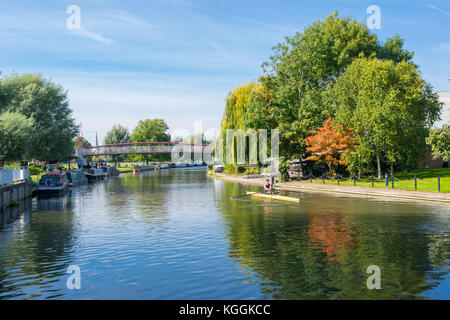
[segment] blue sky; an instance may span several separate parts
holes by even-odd
[[[441,95],[443,100],[450,104],[450,6],[449,0],[371,1],[344,0],[296,1],[149,0],[145,1],[85,0],[55,1],[2,0],[0,15],[0,66],[3,76],[13,73],[40,73],[56,82],[61,83],[68,92],[75,118],[82,123],[83,135],[93,143],[97,131],[100,143],[113,124],[119,123],[132,130],[140,119],[160,117],[166,119],[172,131],[181,128],[193,131],[193,121],[202,121],[204,129],[219,127],[224,108],[226,95],[232,88],[257,78],[261,73],[261,64],[270,56],[273,45],[338,9],[340,16],[349,16],[364,22],[370,16],[366,12],[368,5],[378,5],[381,10],[381,30],[374,30],[381,40],[399,33],[404,38],[406,48],[415,51],[415,62],[419,65],[423,75]],[[81,30],[69,30],[65,24],[70,15],[65,12],[69,5],[78,5],[81,10]],[[448,120],[448,108],[444,117]]]

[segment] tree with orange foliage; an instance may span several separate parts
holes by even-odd
[[[318,130],[310,130],[309,132],[314,135],[308,137],[305,139],[307,147],[306,150],[312,154],[312,155],[305,159],[309,160],[327,163],[331,175],[334,176],[338,165],[347,165],[348,161],[345,154],[353,150],[355,143],[355,138],[350,129],[348,128],[342,129],[340,125],[332,126],[332,119],[328,118]]]

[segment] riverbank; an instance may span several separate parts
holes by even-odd
[[[281,189],[288,191],[321,192],[356,196],[384,198],[389,199],[402,199],[412,201],[429,201],[450,204],[450,193],[445,193],[399,190],[386,188],[386,189],[362,187],[358,186],[343,186],[323,185],[314,183],[294,181],[289,182],[284,182],[279,185]],[[228,176],[224,174],[214,173],[215,174],[208,174],[214,178],[243,184],[263,186],[265,178],[248,179],[237,176]]]

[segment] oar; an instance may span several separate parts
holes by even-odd
[[[296,193],[304,193],[302,191],[290,190],[280,189],[277,191],[281,192],[284,191]]]
[[[234,199],[250,195],[255,194],[257,193],[255,192],[251,192],[253,193],[248,193],[241,195],[232,197],[231,199]]]

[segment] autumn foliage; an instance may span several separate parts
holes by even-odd
[[[347,165],[348,161],[344,155],[347,153],[352,151],[355,144],[355,138],[350,129],[348,128],[342,129],[340,125],[332,126],[332,119],[328,118],[318,130],[310,130],[309,132],[314,135],[308,137],[305,139],[307,147],[306,151],[312,154],[306,160],[318,161],[327,163],[330,170],[330,173],[334,175],[336,168],[339,164],[343,165]]]

